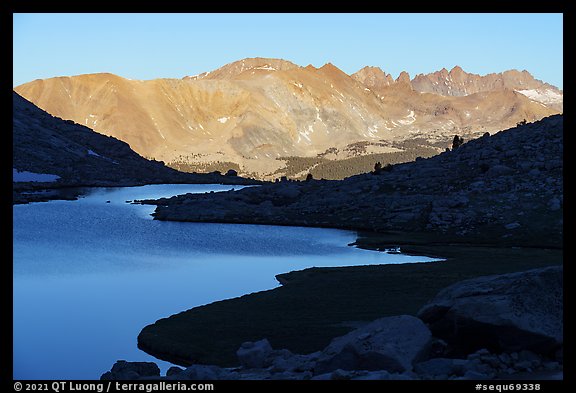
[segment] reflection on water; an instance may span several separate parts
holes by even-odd
[[[152,185],[141,187],[98,189],[77,201],[55,201],[14,206],[14,379],[96,379],[119,359],[134,361],[156,361],[164,372],[171,365],[157,360],[137,349],[136,338],[142,328],[160,318],[200,305],[278,286],[274,276],[280,273],[316,266],[339,266],[430,261],[429,258],[374,252],[346,246],[356,239],[355,232],[329,229],[228,224],[187,223],[153,221],[150,216],[155,206],[126,204],[127,200],[164,197],[189,192],[225,191],[234,187],[221,185]]]

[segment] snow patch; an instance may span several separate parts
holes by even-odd
[[[106,157],[102,156],[90,149],[88,149],[87,152],[87,154],[92,156],[97,157],[102,159],[113,163],[114,164],[120,164],[116,161]]]
[[[358,108],[353,105],[351,105],[353,111],[357,113],[361,118],[361,119],[365,121],[365,119],[361,113],[358,109]]]
[[[563,101],[563,95],[554,91],[550,89],[528,89],[524,90],[515,90],[519,93],[524,95],[532,100],[546,104],[554,104],[559,103]]]
[[[53,182],[61,178],[60,176],[51,174],[44,174],[25,171],[20,171],[13,167],[13,182]]]
[[[198,123],[198,125],[203,131],[204,129],[204,128],[202,124]]]
[[[309,142],[311,142],[311,140],[309,136],[308,137],[308,132],[304,131],[300,131],[299,134],[303,137]]]
[[[207,76],[212,72],[210,71],[206,72],[205,72],[188,77],[191,79],[195,79],[195,80],[203,78]]]
[[[224,124],[231,118],[229,117],[222,117],[217,119],[220,123]]]
[[[276,68],[269,66],[271,65],[266,65],[264,66],[256,67],[253,69],[264,70],[271,70],[276,71]]]
[[[311,140],[309,135],[313,133],[314,132],[313,127],[312,125],[308,125],[308,129],[304,131],[299,131],[299,135],[298,138],[297,143],[299,143],[302,141],[302,137],[306,139],[310,145],[311,141]]]
[[[377,136],[379,126],[376,123],[368,128],[368,136],[372,138],[378,137]]]
[[[405,119],[401,120],[398,120],[398,124],[399,123],[403,125],[408,125],[412,124],[416,120],[415,116],[414,111],[411,110],[409,115],[406,116]]]
[[[301,83],[297,82],[292,82],[293,85],[301,89],[303,88],[303,85]]]

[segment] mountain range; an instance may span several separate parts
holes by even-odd
[[[91,74],[36,80],[16,87],[15,91],[52,115],[71,120],[128,143],[133,150],[146,157],[161,160],[178,169],[201,172],[234,168],[241,174],[269,180],[284,175],[300,179],[321,167],[350,165],[346,170],[324,171],[328,178],[340,178],[369,169],[377,158],[383,162],[396,162],[439,153],[449,147],[454,134],[462,135],[466,140],[514,126],[523,121],[532,122],[563,111],[563,91],[536,79],[527,71],[513,70],[482,76],[465,72],[459,66],[412,78],[404,71],[395,79],[377,67],[366,67],[349,76],[330,62],[319,68],[310,65],[303,67],[282,59],[250,58],[228,64],[216,70],[177,79],[132,80],[108,73]],[[354,164],[361,157],[363,168]]]

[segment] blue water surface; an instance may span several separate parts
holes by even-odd
[[[193,307],[279,286],[275,274],[317,266],[344,266],[434,261],[430,258],[369,251],[347,246],[356,239],[356,232],[331,229],[230,224],[166,222],[152,220],[153,206],[127,204],[127,200],[165,197],[191,192],[225,191],[239,186],[211,185],[150,185],[138,187],[92,189],[90,194],[76,201],[55,201],[13,206],[14,328],[14,379],[97,379],[118,360],[157,362],[164,373],[171,364],[158,360],[137,349],[136,338],[142,328],[156,320]]]

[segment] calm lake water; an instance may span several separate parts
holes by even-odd
[[[76,201],[55,201],[14,206],[13,274],[14,334],[14,379],[97,379],[119,359],[131,361],[156,361],[164,373],[170,365],[148,355],[137,348],[137,336],[143,327],[159,319],[193,307],[228,298],[277,287],[276,274],[316,266],[344,266],[434,261],[430,258],[369,251],[346,246],[356,240],[356,232],[330,229],[224,224],[163,222],[150,219],[155,206],[131,205],[126,200],[155,198],[192,192],[225,191],[235,187],[220,185],[151,185],[139,187],[93,189],[91,194]]]

